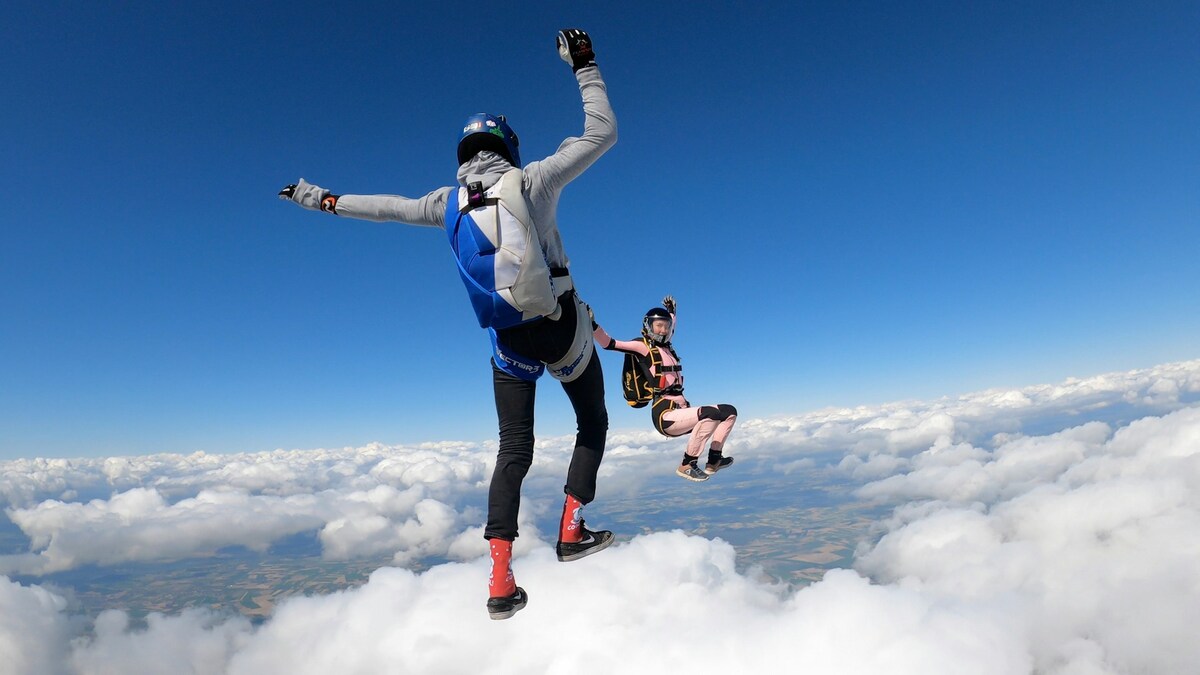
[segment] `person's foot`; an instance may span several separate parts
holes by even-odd
[[[494,620],[501,620],[506,619],[525,607],[527,603],[528,597],[524,590],[518,586],[513,594],[505,597],[497,597],[489,598],[487,602],[487,608],[490,618]]]
[[[611,545],[616,538],[611,531],[604,530],[598,531],[592,531],[584,527],[584,521],[580,521],[580,528],[583,534],[582,539],[578,542],[565,542],[560,540],[557,544],[556,549],[558,560],[563,562],[574,561],[601,551]]]
[[[732,457],[722,457],[715,463],[707,463],[704,472],[709,475],[714,474],[720,470],[725,468],[732,464],[734,460]]]
[[[690,481],[699,482],[708,480],[709,476],[706,472],[700,469],[695,461],[688,464],[682,465],[678,467],[676,473],[683,478]]]

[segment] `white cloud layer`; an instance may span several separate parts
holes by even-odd
[[[409,448],[376,445],[332,451],[290,451],[228,456],[207,455],[128,457],[93,460],[20,460],[4,469],[8,499],[35,494],[51,485],[61,497],[6,510],[8,517],[30,537],[30,553],[0,555],[0,574],[46,574],[83,565],[184,558],[235,545],[261,551],[277,540],[300,532],[317,531],[326,558],[345,559],[393,552],[397,565],[427,556],[452,556],[464,554],[456,539],[479,522],[478,513],[494,461],[494,451],[463,443],[442,443]],[[69,498],[79,493],[72,485],[111,486],[115,491],[111,496],[76,502]],[[20,471],[31,463],[40,467],[22,484]],[[474,555],[484,550],[482,540],[464,552]]]
[[[152,615],[145,629],[131,629],[123,612],[105,612],[86,637],[61,596],[0,578],[0,659],[14,674],[120,672],[282,673],[461,672],[773,672],[780,669],[821,673],[1200,673],[1200,643],[1190,638],[1200,616],[1200,410],[1200,360],[1046,386],[764,420],[746,419],[734,435],[743,462],[763,458],[784,466],[825,466],[860,484],[860,496],[895,506],[876,543],[857,551],[854,570],[833,570],[821,581],[796,591],[737,571],[730,545],[673,531],[640,536],[584,561],[561,565],[546,542],[527,536],[515,570],[532,597],[528,608],[507,622],[490,622],[483,607],[485,568],[475,504],[485,490],[492,448],[462,444],[276,453],[218,458],[202,455],[40,464],[41,473],[26,481],[9,465],[1,473],[10,515],[35,542],[31,554],[7,558],[9,566],[69,567],[125,549],[170,557],[233,542],[249,546],[282,533],[318,528],[327,556],[396,550],[399,565],[427,554],[459,559],[418,574],[397,567],[381,568],[360,589],[285,601],[260,628],[237,618],[189,610],[177,616]],[[629,487],[667,454],[654,435],[615,433],[604,471]],[[532,480],[553,493],[569,456],[569,439],[541,442]],[[106,486],[116,493],[102,499],[72,502],[64,493]]]
[[[642,536],[591,559],[567,565],[558,563],[544,546],[520,560],[519,580],[530,588],[531,604],[509,622],[492,622],[486,617],[480,593],[485,561],[441,565],[419,575],[397,568],[380,568],[362,588],[322,597],[296,598],[284,603],[269,622],[255,631],[243,618],[219,618],[197,610],[170,617],[154,616],[145,630],[130,631],[123,612],[107,612],[98,619],[94,636],[48,650],[33,672],[358,673],[398,672],[477,673],[573,672],[586,673],[689,671],[698,673],[775,672],[783,662],[797,671],[851,673],[905,672],[1002,674],[1028,671],[1030,659],[1013,614],[931,597],[899,587],[873,584],[851,571],[834,571],[822,582],[792,594],[754,581],[734,570],[735,551],[729,545],[675,532]],[[39,622],[66,636],[63,613],[39,606]]]
[[[1038,666],[1048,672],[1200,672],[1200,647],[1191,637],[1200,618],[1200,467],[1200,408],[1188,408],[1168,415],[1141,419],[1112,433],[1105,424],[1093,423],[1048,436],[1014,440],[981,457],[951,464],[940,456],[946,452],[970,455],[969,449],[932,447],[914,458],[914,470],[865,486],[861,493],[901,503],[880,542],[857,558],[856,567],[879,582],[898,585],[934,598],[951,598],[976,605],[1010,607],[1021,616]]]

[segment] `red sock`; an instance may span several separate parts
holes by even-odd
[[[512,541],[495,538],[489,540],[492,563],[492,567],[489,576],[489,597],[504,597],[512,595],[516,589],[515,579],[511,569],[511,563]]]
[[[565,499],[560,527],[560,534],[559,541],[567,543],[576,543],[583,540],[583,533],[580,514],[583,504],[572,495],[568,494]]]

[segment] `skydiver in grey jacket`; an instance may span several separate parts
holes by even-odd
[[[576,560],[609,547],[613,533],[586,529],[579,512],[595,497],[597,471],[604,451],[608,423],[600,361],[595,357],[587,306],[580,300],[569,274],[569,263],[557,224],[556,211],[561,191],[616,142],[616,123],[588,34],[578,29],[564,29],[557,37],[558,52],[575,72],[582,96],[585,119],[583,136],[567,138],[551,156],[521,167],[518,138],[503,116],[479,113],[468,118],[458,144],[458,186],[442,187],[416,199],[392,195],[337,195],[302,178],[278,194],[306,208],[352,218],[445,228],[450,208],[456,211],[467,186],[477,183],[486,191],[514,168],[521,168],[524,196],[552,277],[558,307],[545,317],[508,328],[491,329],[494,394],[500,433],[498,456],[489,491],[488,523],[485,529],[492,560],[487,607],[492,619],[506,619],[527,604],[527,594],[516,584],[511,568],[512,543],[516,536],[521,484],[532,462],[534,441],[533,427],[536,379],[546,370],[562,383],[577,416],[578,434],[566,482],[557,553],[560,561]]]

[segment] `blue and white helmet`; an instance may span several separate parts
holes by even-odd
[[[506,159],[515,167],[521,167],[519,152],[519,139],[507,122],[505,116],[477,113],[467,118],[462,130],[457,148],[458,161],[460,166],[480,151],[489,150],[498,154]]]

